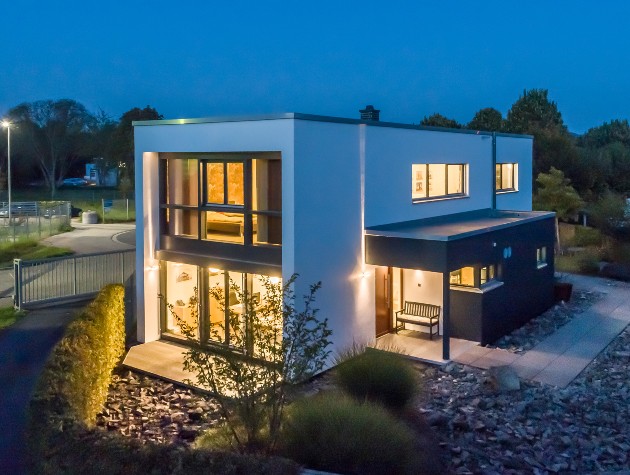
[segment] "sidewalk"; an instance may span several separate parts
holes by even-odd
[[[28,404],[38,379],[51,350],[63,334],[66,326],[73,318],[77,310],[85,306],[87,302],[76,302],[74,303],[33,310],[17,323],[0,334],[0,429],[0,473],[13,474],[25,473],[25,444],[24,433]]]
[[[630,323],[630,284],[601,278],[576,275],[571,275],[566,279],[574,284],[574,288],[600,292],[606,294],[601,300],[549,336],[533,348],[522,355],[518,355],[501,349],[493,349],[476,346],[456,358],[457,362],[484,369],[494,366],[510,365],[521,378],[535,381],[563,388],[572,382],[600,352],[606,348]]]

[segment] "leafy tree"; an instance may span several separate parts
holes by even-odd
[[[166,305],[191,345],[184,357],[184,369],[194,373],[198,384],[209,389],[217,398],[227,427],[229,442],[233,447],[243,451],[273,450],[277,442],[284,413],[287,385],[304,380],[323,370],[330,353],[328,349],[331,334],[326,320],[317,318],[317,310],[313,306],[321,282],[311,286],[309,294],[305,295],[303,310],[296,309],[293,286],[297,276],[292,277],[285,285],[275,284],[267,277],[261,276],[260,280],[266,296],[260,303],[250,298],[238,285],[231,281],[230,289],[245,306],[245,314],[238,314],[228,306],[230,341],[233,347],[242,349],[243,353],[210,347],[198,341],[198,298],[196,289],[188,304],[195,324],[186,323],[175,313],[172,305]],[[226,311],[223,288],[214,287],[210,289],[210,296],[219,303],[221,313]],[[211,332],[212,338],[221,339],[227,330],[224,325],[212,326]]]
[[[466,128],[473,130],[488,131],[502,131],[504,128],[504,121],[501,112],[493,108],[485,108],[478,111],[473,118],[467,125]]]
[[[136,107],[122,114],[117,126],[112,135],[112,158],[119,163],[119,166],[124,169],[123,174],[132,180],[134,173],[134,153],[133,130],[132,122],[142,120],[154,120],[163,119],[163,116],[153,107],[148,105],[142,109]]]
[[[603,234],[612,237],[619,237],[620,231],[630,225],[630,218],[626,213],[626,201],[623,196],[612,192],[608,191],[599,199],[588,207],[588,214],[590,219],[594,226],[600,230]]]
[[[71,99],[62,99],[57,101],[45,100],[28,103],[23,103],[10,110],[8,115],[20,130],[20,134],[15,134],[19,139],[17,143],[18,153],[33,156],[51,193],[51,197],[54,198],[58,182],[62,180],[73,163],[87,152],[87,139],[90,129],[94,126],[96,118],[81,104]]]
[[[551,166],[550,173],[540,173],[536,180],[538,188],[533,198],[533,205],[534,209],[539,210],[554,211],[556,214],[556,236],[558,248],[560,249],[558,222],[559,218],[565,220],[571,217],[579,210],[583,207],[584,203],[576,191],[570,183],[570,180],[565,177],[563,172]]]
[[[516,133],[525,133],[534,134],[538,131],[547,130],[566,131],[561,114],[559,111],[556,103],[548,99],[548,90],[544,89],[533,89],[528,91],[526,90],[512,106],[508,112],[506,122],[506,127],[508,131]]]
[[[578,144],[581,146],[591,148],[599,148],[617,142],[621,143],[627,147],[630,147],[630,125],[627,120],[613,120],[609,123],[605,122],[600,126],[589,129],[584,135],[579,138]]]
[[[420,125],[425,126],[429,126],[460,129],[462,128],[461,124],[454,120],[446,117],[438,113],[435,113],[427,117],[425,116],[420,123]]]

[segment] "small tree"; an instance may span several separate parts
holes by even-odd
[[[533,198],[533,207],[537,210],[543,210],[554,211],[556,214],[556,238],[558,250],[561,250],[560,246],[558,220],[561,219],[567,219],[575,214],[584,204],[582,200],[576,191],[570,184],[570,180],[566,179],[563,172],[551,166],[550,173],[540,173],[537,178],[538,189]]]
[[[608,191],[599,199],[588,207],[588,214],[594,226],[600,230],[602,234],[610,237],[617,238],[622,237],[630,222],[630,216],[626,216],[626,201],[623,196],[612,192]]]
[[[471,130],[492,131],[502,131],[504,128],[504,121],[501,112],[493,108],[485,108],[478,111],[473,118],[470,123],[468,123],[466,127]]]
[[[222,324],[211,327],[211,337],[219,339],[229,330],[231,349],[211,347],[199,341],[198,297],[196,288],[188,303],[195,324],[188,324],[176,314],[172,305],[166,305],[191,345],[184,358],[184,369],[195,374],[197,384],[207,388],[217,397],[233,446],[242,451],[275,450],[287,398],[287,385],[305,380],[322,370],[329,356],[330,334],[327,319],[317,319],[318,310],[312,306],[321,283],[311,285],[301,310],[296,309],[293,287],[296,279],[295,274],[285,285],[273,283],[269,277],[259,276],[266,297],[260,303],[250,297],[234,282],[230,280],[230,289],[244,305],[244,313],[240,314],[228,307],[228,328]],[[218,286],[209,289],[210,297],[217,301],[222,312],[226,311],[224,290]]]

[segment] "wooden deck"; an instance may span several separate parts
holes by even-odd
[[[183,355],[187,348],[185,346],[169,341],[159,340],[138,345],[131,347],[124,360],[123,365],[133,370],[155,376],[174,383],[200,389],[208,389],[185,382],[189,380],[194,384],[195,378],[193,374],[183,369]]]
[[[442,359],[442,336],[434,336],[431,341],[427,333],[408,330],[402,330],[398,334],[392,333],[379,337],[373,345],[376,348],[400,353],[414,359],[433,364],[445,364],[448,360]],[[450,355],[452,360],[456,358],[478,344],[478,343],[466,340],[450,338]]]

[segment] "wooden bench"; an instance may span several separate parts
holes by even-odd
[[[405,323],[429,327],[430,339],[432,339],[433,333],[433,327],[437,327],[436,335],[439,335],[439,327],[440,307],[435,305],[409,301],[404,301],[404,308],[395,312],[396,324],[396,333],[399,329],[399,322],[403,323],[401,328],[405,329]]]

